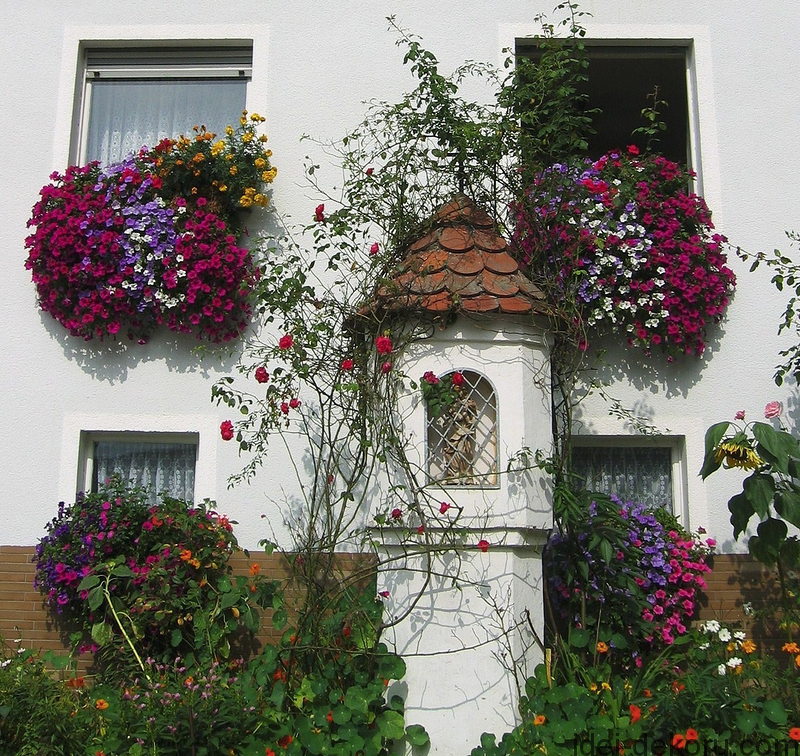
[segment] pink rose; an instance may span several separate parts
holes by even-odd
[[[379,246],[377,242],[371,245],[370,250],[369,252],[370,256],[374,256],[378,254],[379,250]]]
[[[745,418],[745,411],[741,410],[736,412],[735,417],[736,420],[744,420]]]
[[[764,415],[766,419],[770,419],[775,418],[780,416],[782,411],[782,406],[780,402],[776,401],[773,401],[768,403],[765,407]]]
[[[325,219],[324,212],[324,204],[321,204],[316,207],[315,212],[315,220],[322,223]]]

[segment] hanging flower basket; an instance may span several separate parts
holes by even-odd
[[[598,160],[554,165],[541,172],[523,200],[514,207],[516,219],[514,245],[531,278],[545,287],[572,317],[578,343],[585,350],[592,335],[604,332],[623,333],[628,345],[645,348],[660,347],[672,358],[676,354],[700,355],[705,350],[708,325],[721,320],[735,286],[735,276],[727,266],[724,237],[714,233],[710,213],[703,199],[688,189],[692,175],[660,155],[638,155],[638,148],[631,146],[626,153],[611,151]]]
[[[237,338],[247,326],[251,313],[251,298],[259,271],[249,251],[236,243],[237,215],[243,209],[268,204],[263,187],[273,181],[276,172],[254,127],[264,119],[253,113],[249,121],[244,113],[238,128],[228,127],[225,138],[215,142],[215,135],[198,128],[194,137],[163,141],[158,145],[105,167],[95,163],[51,175],[51,183],[43,188],[28,225],[34,229],[26,241],[28,255],[25,267],[31,270],[41,308],[61,323],[71,334],[87,340],[126,337],[144,342],[159,324],[215,343]]]

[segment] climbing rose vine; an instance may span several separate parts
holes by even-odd
[[[560,301],[573,305],[576,326],[583,332],[620,331],[626,335],[628,345],[645,348],[660,347],[670,354],[702,354],[706,346],[706,325],[721,320],[735,285],[735,276],[727,266],[724,237],[714,233],[710,213],[703,199],[689,190],[691,174],[660,155],[639,155],[634,145],[626,153],[611,151],[598,160],[553,165],[540,173],[524,199],[515,205],[516,223],[514,242],[533,279],[541,279],[543,270]]]

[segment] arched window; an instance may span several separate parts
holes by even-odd
[[[444,485],[483,487],[498,485],[497,424],[497,405],[495,393],[488,380],[477,372],[466,370],[456,373],[449,373],[440,377],[441,395],[442,401],[435,404],[429,401],[426,407],[428,470],[430,477]]]

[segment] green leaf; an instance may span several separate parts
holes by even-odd
[[[763,518],[768,516],[769,511],[769,507],[774,497],[775,491],[775,484],[772,476],[764,473],[754,473],[743,482],[744,493],[756,513]]]
[[[354,712],[364,714],[367,712],[372,696],[360,686],[355,685],[348,688],[346,693],[344,703],[347,708]]]
[[[588,646],[591,636],[590,632],[584,629],[571,629],[569,636],[569,642],[572,647],[579,648],[584,648]]]
[[[705,437],[705,453],[704,462],[700,472],[701,477],[705,479],[720,467],[721,461],[716,461],[714,451],[724,436],[731,423],[726,421],[712,425],[707,431]]]
[[[745,531],[751,518],[755,513],[753,507],[744,493],[739,493],[731,498],[728,503],[728,508],[731,513],[730,521],[733,526],[734,534],[734,538],[737,539],[741,533]]]
[[[774,723],[778,725],[783,725],[787,722],[788,716],[785,708],[782,702],[776,698],[765,701],[763,709],[764,715]]]
[[[781,490],[775,493],[775,508],[780,517],[796,527],[800,527],[800,493],[792,490]]]
[[[405,732],[404,719],[403,715],[393,710],[384,710],[378,717],[376,721],[377,726],[380,733],[384,738],[391,740],[396,740],[402,738]]]
[[[183,635],[181,630],[177,628],[174,628],[171,634],[171,646],[174,648],[180,645],[183,639]]]
[[[273,613],[272,622],[274,627],[278,630],[283,629],[286,625],[288,618],[287,611],[283,608],[279,608]]]
[[[133,573],[131,569],[125,564],[120,564],[113,568],[110,574],[116,577],[132,577]]]
[[[430,739],[425,729],[422,725],[415,724],[406,727],[406,737],[407,741],[411,746],[422,747],[428,745]],[[483,743],[483,736],[481,740]]]
[[[79,584],[77,588],[79,592],[90,590],[100,582],[99,576],[93,574],[85,577]]]
[[[104,622],[98,622],[93,625],[91,631],[91,637],[98,646],[102,647],[108,644],[112,638],[112,632],[110,627]]]
[[[89,591],[88,600],[89,606],[92,611],[96,611],[103,603],[105,598],[105,593],[103,585],[98,585]]]
[[[775,459],[774,464],[780,471],[788,474],[789,457],[800,458],[800,446],[795,438],[790,434],[783,431],[777,431],[770,425],[756,421],[752,427],[754,436],[758,442]]]

